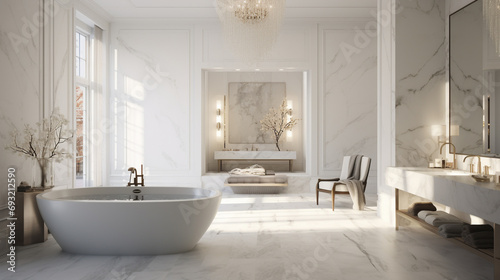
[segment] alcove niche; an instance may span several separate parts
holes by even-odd
[[[305,110],[307,102],[307,72],[298,71],[254,72],[232,71],[219,71],[205,70],[203,76],[203,89],[205,93],[204,123],[205,147],[205,173],[218,172],[218,162],[214,158],[214,151],[278,151],[272,132],[262,132],[260,122],[272,107],[278,110],[285,96],[293,117],[299,119],[298,125],[294,126],[291,132],[287,131],[281,137],[279,146],[281,151],[295,151],[296,155],[291,172],[298,173],[306,171],[306,147],[307,137],[305,133],[305,128],[307,124]],[[221,172],[225,172],[237,167],[242,168],[257,164],[277,172],[289,172],[289,164],[285,161],[224,161]]]

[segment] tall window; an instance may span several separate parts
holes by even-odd
[[[87,76],[87,59],[88,55],[87,53],[88,49],[89,49],[87,45],[88,39],[88,35],[84,34],[83,35],[81,31],[77,31],[76,34],[76,52],[75,50],[76,58],[76,64],[75,62],[76,68],[76,76],[85,79]]]
[[[89,95],[91,83],[90,75],[91,59],[91,39],[90,41],[91,32],[91,28],[84,28],[88,30],[77,29],[75,41],[75,79],[76,83],[75,96],[76,133],[76,182],[75,187],[84,187],[88,185],[89,181],[89,169],[90,171],[89,151],[86,139],[88,134],[88,129],[90,128],[89,117],[89,113],[91,104]]]

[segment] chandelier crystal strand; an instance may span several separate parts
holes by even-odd
[[[251,63],[263,58],[268,54],[275,42],[284,16],[285,4],[285,0],[217,0],[216,9],[220,20],[223,26],[225,39],[229,44],[234,52],[235,56],[247,63]]]
[[[500,0],[483,0],[483,13],[490,37],[494,42],[497,55],[500,55]]]

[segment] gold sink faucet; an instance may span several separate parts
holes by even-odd
[[[448,144],[449,145],[453,148],[453,153],[452,151],[453,157],[453,164],[452,169],[456,169],[457,168],[456,159],[456,149],[455,145],[450,142],[446,142],[442,144],[440,148],[440,154],[442,154],[442,150],[444,146]]]
[[[466,159],[470,157],[473,158],[471,157],[476,157],[478,158],[478,162],[477,173],[482,174],[482,169],[480,156],[478,155],[468,155],[464,158],[463,162],[465,162]]]

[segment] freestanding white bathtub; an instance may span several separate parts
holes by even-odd
[[[42,216],[54,238],[64,251],[77,254],[108,255],[154,255],[178,253],[192,250],[211,224],[217,212],[221,199],[221,191],[196,188],[170,187],[94,187],[81,189],[55,190],[37,195],[37,202]],[[130,200],[138,198],[143,200],[136,201]]]

